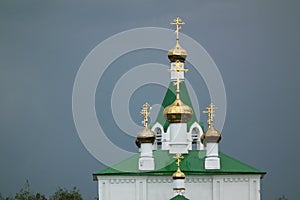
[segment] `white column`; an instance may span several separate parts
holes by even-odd
[[[141,155],[140,153],[141,157],[153,157],[153,151],[152,153],[153,147],[152,143],[141,143],[141,145],[140,149]]]
[[[207,143],[206,146],[206,152],[205,165],[205,169],[220,169],[220,159],[218,153],[218,143]]]
[[[170,141],[169,146],[170,144],[169,153],[173,154],[180,153],[184,154],[187,153],[188,153],[188,149],[189,143],[187,139],[187,124],[185,123],[171,123],[169,127],[170,127]]]
[[[218,157],[218,143],[207,143],[206,146],[206,156],[209,157]]]
[[[185,179],[178,179],[174,180],[174,186],[173,190],[174,192],[174,196],[180,195],[184,195],[185,191]]]
[[[170,142],[187,142],[187,123],[171,123],[170,126]]]
[[[139,161],[138,167],[139,165],[139,170],[153,170],[155,169],[155,165],[153,155],[153,147],[152,143],[141,143],[141,145],[140,149],[141,149]]]

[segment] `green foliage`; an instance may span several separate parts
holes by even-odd
[[[21,188],[19,192],[15,194],[14,198],[8,197],[3,197],[1,193],[0,194],[0,200],[47,200],[47,197],[46,199],[45,195],[38,193],[33,193],[30,189],[29,182],[27,179],[25,185]],[[65,189],[59,187],[55,192],[53,195],[50,195],[49,200],[81,200],[83,199],[82,196],[77,188],[75,186],[72,190],[68,191],[69,190]]]
[[[13,200],[13,198],[7,197],[3,197],[1,193],[0,194],[0,200]]]
[[[73,189],[69,191],[65,189],[61,188],[58,188],[56,192],[52,195],[50,196],[49,200],[82,200],[82,198],[81,194],[80,194],[78,189],[75,186]]]
[[[21,188],[19,193],[16,193],[15,198],[13,199],[18,200],[47,200],[45,196],[40,194],[41,193],[37,193],[35,194],[30,191],[29,181],[27,179],[26,182],[23,188]]]
[[[283,195],[276,200],[289,200],[284,196],[286,195]]]

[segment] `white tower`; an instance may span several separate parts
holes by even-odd
[[[180,154],[178,152],[174,158],[178,159],[177,160],[176,165],[177,163],[177,170],[174,174],[173,172],[173,181],[174,187],[173,185],[174,196],[180,195],[184,195],[185,193],[185,174],[181,171],[180,166],[181,159],[185,158]]]
[[[139,147],[140,151],[140,156],[138,165],[138,169],[141,170],[153,170],[155,169],[155,165],[153,155],[153,145],[155,138],[155,133],[148,128],[148,120],[150,105],[147,103],[145,103],[142,108],[140,114],[144,115],[144,118],[142,122],[144,126],[144,129],[137,134],[136,145]]]
[[[220,163],[219,153],[218,144],[221,139],[221,135],[219,131],[218,131],[214,128],[213,123],[215,113],[215,109],[217,109],[213,103],[212,103],[205,109],[208,109],[202,113],[208,113],[208,120],[207,118],[208,127],[207,131],[203,134],[201,138],[201,142],[205,145],[206,149],[205,168],[206,169],[219,169],[221,168]]]
[[[175,64],[175,71],[177,75],[177,79],[175,83],[176,87],[176,99],[172,104],[165,108],[164,112],[164,116],[165,118],[170,124],[169,129],[170,127],[170,136],[169,151],[171,154],[176,153],[188,153],[189,145],[190,143],[188,142],[187,133],[187,122],[192,119],[193,114],[193,110],[187,105],[182,102],[180,98],[180,84],[182,81],[179,77],[179,73],[182,72],[186,72],[187,70],[188,69],[183,69],[180,67],[180,63],[179,62]]]
[[[155,149],[168,150],[172,153],[188,153],[188,150],[201,150],[205,148],[200,142],[200,138],[203,133],[203,131],[195,116],[184,81],[184,73],[189,71],[183,67],[187,56],[187,51],[180,46],[179,41],[179,31],[182,25],[186,24],[178,17],[170,23],[176,26],[176,45],[168,51],[168,56],[170,63],[171,82],[163,102],[162,109],[159,114],[156,123],[153,124],[152,129],[157,135],[154,147]]]

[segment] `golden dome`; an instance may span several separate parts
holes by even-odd
[[[168,51],[168,57],[171,63],[172,62],[185,62],[185,60],[187,56],[187,51],[180,46],[178,40],[177,40],[176,44],[173,48]]]
[[[173,174],[173,179],[185,179],[185,174],[182,172],[181,171],[179,167],[178,167],[177,171],[174,173]]]
[[[138,132],[136,141],[135,141],[137,146],[140,147],[141,143],[151,143],[153,144],[155,140],[155,136],[156,137],[154,132],[149,129],[148,127],[144,127],[144,129],[142,131]]]
[[[209,129],[202,135],[201,140],[202,144],[203,142],[208,143],[218,143],[221,139],[221,133],[217,130],[215,129],[213,125],[211,125],[207,128]]]
[[[166,120],[170,123],[186,123],[191,119],[193,115],[193,111],[190,107],[185,104],[178,98],[173,102],[173,103],[164,109],[164,116]]]

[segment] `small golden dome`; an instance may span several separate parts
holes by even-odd
[[[219,131],[215,129],[213,125],[209,126],[207,131],[202,135],[201,140],[202,144],[203,142],[208,143],[217,143],[221,140],[221,136],[222,137],[220,132]]]
[[[147,127],[144,127],[144,129],[142,131],[138,132],[137,136],[136,141],[135,140],[137,146],[140,147],[141,143],[151,143],[153,144],[155,140],[155,136],[156,137],[154,132]]]
[[[191,119],[193,115],[193,111],[190,107],[185,104],[178,98],[173,102],[173,103],[164,109],[164,116],[167,121],[171,123],[186,123]]]
[[[178,167],[177,171],[174,173],[173,174],[173,179],[185,179],[185,174],[182,172],[181,171],[179,167]]]
[[[172,62],[185,62],[185,60],[187,56],[187,51],[180,46],[178,40],[177,40],[176,44],[173,48],[168,51],[168,57],[171,63]]]

